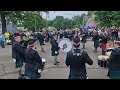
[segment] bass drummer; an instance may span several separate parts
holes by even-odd
[[[85,63],[89,63],[87,64],[92,65],[93,63],[92,59],[91,59],[87,53],[88,52],[82,51],[79,49],[80,45],[80,39],[76,37],[77,38],[73,38],[73,43],[74,49],[73,49],[67,53],[66,61],[65,62],[67,66],[71,66],[70,67],[69,79],[87,79],[87,73]]]

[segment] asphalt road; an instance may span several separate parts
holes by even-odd
[[[66,53],[62,53],[61,51],[58,57],[59,62],[60,60],[60,64],[57,66],[53,65],[54,62],[51,56],[51,52],[50,49],[51,45],[48,43],[46,43],[45,47],[44,45],[45,53],[41,52],[39,44],[37,46],[37,51],[39,52],[40,56],[46,59],[47,61],[45,65],[45,69],[42,73],[41,79],[67,79],[69,74],[69,66],[68,68],[65,64]],[[6,46],[6,48],[0,48],[0,79],[17,79],[18,77],[17,70],[15,68],[14,62],[12,61],[11,54],[11,46]],[[94,50],[93,47],[93,42],[91,40],[87,40],[89,41],[87,42],[85,51],[87,51],[87,52],[94,62],[92,66],[86,65],[88,74],[88,78],[91,79],[110,79],[107,76],[108,69],[107,71],[107,69],[98,67],[97,62],[97,56],[101,54],[101,51],[99,47],[97,54],[92,51]]]

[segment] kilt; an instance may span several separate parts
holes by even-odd
[[[116,38],[114,34],[112,37],[112,40],[116,40],[114,39]]]
[[[41,73],[38,73],[38,70],[32,71],[34,70],[26,69],[25,68],[25,72],[24,75],[31,79],[37,79],[41,77]]]
[[[101,43],[100,47],[102,50],[106,50],[106,44],[102,43]]]
[[[44,42],[40,42],[40,46],[41,46],[45,45]]]
[[[81,77],[76,76],[72,75],[71,76],[70,74],[68,79],[87,79],[87,76]]]
[[[55,51],[51,50],[51,56],[58,56],[59,55],[59,51],[56,55]]]
[[[94,43],[94,47],[97,48],[99,47],[99,41],[97,39]]]
[[[18,68],[23,66],[23,61],[21,60],[17,60],[15,63],[15,67]]]
[[[109,77],[112,79],[120,79],[120,69],[119,71],[115,70],[117,71],[111,70],[109,70]]]
[[[84,43],[86,43],[87,42],[86,38],[87,40],[86,36],[85,38],[82,38],[81,42]]]

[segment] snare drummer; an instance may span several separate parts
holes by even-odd
[[[99,40],[101,44],[100,47],[102,50],[102,55],[105,55],[106,51],[106,46],[108,39],[109,41],[109,37],[106,33],[105,35],[105,30],[102,30],[102,32],[100,36],[100,40]]]
[[[109,64],[108,65],[109,69],[108,73],[109,72],[108,76],[112,79],[120,79],[120,37],[118,37],[118,38],[115,42],[115,46],[114,44],[115,48],[116,49],[112,50],[110,57]]]

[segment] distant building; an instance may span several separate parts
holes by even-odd
[[[7,23],[6,24],[6,29],[12,34],[16,32],[17,30],[17,26],[15,25],[11,22]],[[0,32],[2,32],[2,23],[0,21]]]
[[[94,16],[95,11],[88,11],[89,15],[90,16],[84,16],[84,20],[83,18],[84,22],[83,21],[84,25],[85,26],[92,26],[93,24],[97,24],[95,21],[95,14]]]

